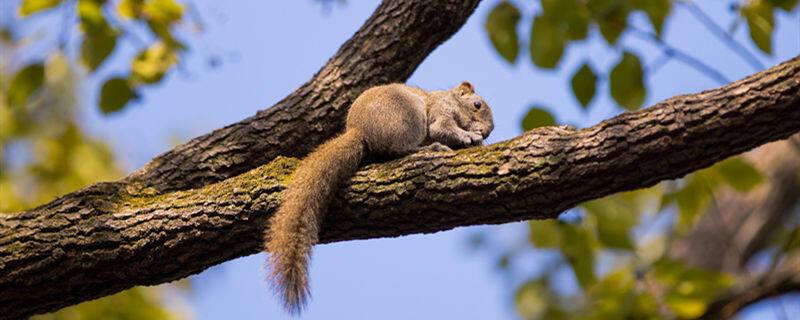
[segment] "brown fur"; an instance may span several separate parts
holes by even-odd
[[[391,84],[368,89],[355,100],[349,111],[345,130],[343,134],[323,144],[302,161],[288,185],[281,206],[270,223],[270,232],[265,238],[265,249],[270,252],[271,282],[288,312],[296,314],[301,311],[309,295],[308,265],[312,248],[318,241],[320,225],[329,204],[339,184],[351,177],[367,151],[377,155],[403,156],[420,150],[433,150],[438,151],[483,144],[483,140],[493,129],[491,109],[467,81],[450,90],[428,92],[401,84]]]

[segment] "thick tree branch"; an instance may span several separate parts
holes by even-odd
[[[649,186],[661,180],[677,178],[720,160],[800,131],[800,56],[778,66],[726,86],[697,94],[674,97],[647,109],[623,114],[581,131],[555,127],[533,130],[511,141],[448,153],[423,153],[363,168],[340,192],[324,224],[321,240],[328,242],[434,232],[461,226],[550,218],[579,203],[614,193]],[[143,194],[139,188],[119,183],[98,184],[28,212],[0,216],[0,317],[18,317],[47,311],[140,285],[156,284],[181,278],[230,259],[258,252],[267,219],[277,207],[286,178],[299,161],[291,158],[278,158],[268,164],[220,182],[193,189],[168,193]]]
[[[301,157],[342,128],[347,107],[363,90],[376,85],[394,82],[404,82],[427,56],[461,27],[477,6],[479,0],[454,0],[438,1],[416,0],[384,0],[368,20],[339,50],[311,80],[272,107],[259,112],[251,117],[194,139],[156,158],[126,179],[130,186],[148,187],[160,192],[187,189],[226,179],[264,164],[279,156]]]

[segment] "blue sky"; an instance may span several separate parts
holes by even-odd
[[[100,77],[89,77],[81,116],[91,133],[109,140],[127,171],[132,171],[172,145],[242,119],[273,104],[310,78],[371,13],[379,1],[348,1],[326,13],[315,1],[196,1],[208,29],[200,37],[191,37],[192,51],[185,62],[185,72],[172,73],[160,86],[144,90],[143,100],[117,115],[103,116],[95,108],[96,86],[104,77],[126,69],[126,60],[118,57],[100,71]],[[301,319],[397,319],[432,318],[494,319],[515,317],[512,295],[516,282],[501,276],[491,253],[471,251],[467,239],[477,231],[491,231],[494,240],[512,247],[524,241],[525,227],[519,224],[464,228],[435,234],[329,244],[316,247],[311,270],[313,300]],[[588,113],[581,110],[568,88],[569,73],[588,58],[596,70],[609,71],[619,56],[619,49],[608,48],[596,33],[587,41],[570,48],[557,71],[537,70],[523,53],[515,66],[505,62],[494,52],[482,27],[486,16],[496,1],[484,1],[462,30],[428,57],[408,82],[429,89],[448,88],[463,80],[470,80],[495,111],[496,128],[488,142],[504,140],[520,134],[520,121],[530,105],[548,106],[559,122],[582,126],[591,125],[616,113],[604,82]],[[281,319],[287,317],[264,283],[263,253],[223,263],[191,278],[195,289],[189,300],[196,318],[203,319]],[[719,69],[732,81],[755,71],[694,21],[686,11],[679,8],[667,23],[667,41]],[[672,60],[648,77],[647,105],[678,94],[695,92],[719,85],[715,81],[680,63]],[[778,14],[773,57],[760,56],[767,66],[800,53],[800,19],[796,10],[793,15]],[[646,66],[658,58],[659,50],[649,43],[626,35],[619,47],[642,54]],[[729,24],[726,1],[705,1],[702,7],[723,25]],[[536,272],[538,255],[534,254],[521,263]],[[737,36],[752,52],[756,51],[746,38],[746,28],[740,28]],[[206,62],[209,56],[221,56],[221,67],[209,68]],[[649,26],[642,16],[636,16],[633,23],[642,27]],[[526,35],[531,21],[523,20],[520,32]],[[526,10],[539,10],[530,2],[525,2]],[[134,48],[126,43],[122,52],[133,52]],[[751,319],[763,316],[757,308]],[[800,312],[797,302],[791,307]]]

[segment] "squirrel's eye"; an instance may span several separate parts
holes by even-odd
[[[473,104],[476,109],[480,109],[482,105],[482,102],[480,101],[475,101],[477,102],[473,102],[475,103]]]

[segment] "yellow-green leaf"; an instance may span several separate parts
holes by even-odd
[[[547,220],[533,220],[529,221],[529,237],[531,242],[538,247],[543,248],[559,248],[562,244],[562,237],[558,220],[549,219]]]
[[[563,240],[562,253],[570,264],[581,287],[585,289],[588,288],[595,283],[594,264],[594,251],[591,240],[585,229],[576,227],[571,225],[565,224],[562,228],[564,238]]]
[[[171,46],[168,46],[161,42],[158,42],[141,52],[132,62],[132,78],[135,83],[155,83],[160,81],[166,73],[177,61],[177,57]]]
[[[148,0],[142,9],[143,12],[151,22],[162,25],[168,25],[181,19],[184,11],[183,5],[173,0]]]
[[[565,45],[565,35],[562,29],[557,22],[538,15],[534,20],[530,34],[530,40],[529,42],[531,59],[536,66],[547,69],[553,69],[558,65],[563,53]]]
[[[538,127],[551,126],[556,124],[555,118],[547,111],[541,107],[532,106],[524,118],[522,124],[523,130],[527,131]]]
[[[637,56],[629,52],[625,52],[622,58],[612,70],[610,74],[610,89],[612,98],[622,107],[629,110],[635,110],[641,107],[645,100],[646,94],[643,77],[644,75],[641,63]]]
[[[136,97],[136,95],[128,80],[124,78],[117,77],[107,80],[102,86],[99,106],[101,111],[105,114],[116,112],[122,109],[128,102]]]
[[[42,11],[52,8],[60,4],[61,0],[23,0],[19,8],[19,12],[22,17],[26,16]]]
[[[571,79],[571,87],[576,98],[584,109],[586,109],[596,93],[596,86],[597,76],[588,63],[584,63],[573,75]]]
[[[121,0],[117,7],[117,11],[120,16],[129,19],[134,19],[138,17],[141,11],[144,0]]]
[[[81,62],[91,71],[95,71],[110,55],[114,50],[116,46],[118,34],[115,30],[105,27],[107,28],[93,29],[92,33],[87,31],[81,44]]]
[[[741,9],[747,23],[750,37],[759,49],[768,54],[772,54],[772,33],[774,24],[773,9],[770,3],[763,1],[753,1]]]
[[[519,41],[517,31],[517,24],[520,18],[520,12],[514,5],[506,1],[503,1],[496,5],[492,10],[487,18],[485,25],[486,30],[495,49],[507,62],[514,63],[518,55],[519,49]]]
[[[762,181],[762,177],[759,171],[740,157],[734,157],[718,163],[714,166],[721,175],[724,181],[728,183],[732,187],[738,191],[743,192],[749,191],[756,186]]]
[[[8,101],[11,106],[21,106],[25,104],[30,96],[40,88],[41,88],[44,82],[44,65],[41,63],[35,63],[22,68],[13,78],[9,86]]]

